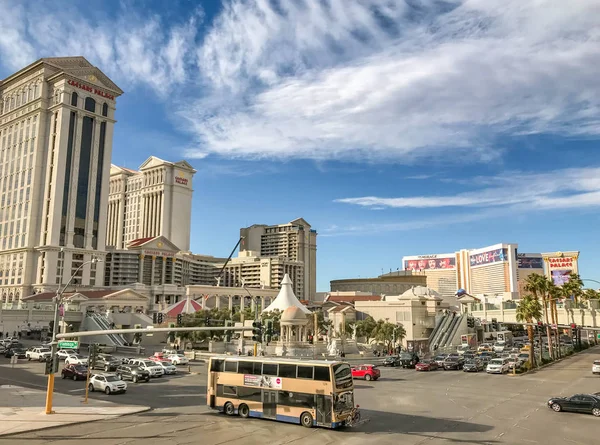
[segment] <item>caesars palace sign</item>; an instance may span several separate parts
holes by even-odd
[[[68,80],[67,83],[72,86],[92,93],[98,95],[102,97],[110,100],[114,100],[114,96],[107,93],[96,88],[86,85],[74,80]]]
[[[572,257],[549,257],[548,261],[550,268],[555,269],[569,269],[573,268],[574,262],[574,258]]]

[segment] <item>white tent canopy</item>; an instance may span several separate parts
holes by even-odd
[[[292,288],[292,282],[288,274],[285,275],[281,283],[281,288],[277,296],[269,306],[261,312],[269,312],[277,309],[282,312],[286,309],[293,306],[300,308],[305,314],[311,314],[310,310],[299,301],[295,295]]]

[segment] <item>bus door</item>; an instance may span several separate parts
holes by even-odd
[[[331,425],[332,419],[332,402],[331,397],[326,395],[319,394],[315,396],[317,400],[316,407],[316,421],[318,425]]]
[[[278,391],[266,390],[262,390],[263,418],[276,419],[277,411],[277,397]]]

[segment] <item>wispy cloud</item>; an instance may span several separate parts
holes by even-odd
[[[500,155],[494,141],[501,134],[551,133],[600,135],[600,80],[595,67],[600,65],[600,4],[597,0],[547,1],[491,0],[392,2],[385,0],[340,0],[293,2],[272,2],[265,0],[231,0],[216,21],[198,51],[198,61],[208,94],[180,111],[206,151],[234,157],[392,160],[409,162],[418,157],[443,154],[475,160],[491,160]]]
[[[473,183],[477,184],[481,179],[486,184],[486,188],[450,195],[398,197],[393,198],[369,196],[337,199],[336,202],[356,205],[371,208],[433,208],[456,207],[508,207],[524,210],[541,210],[546,209],[600,207],[600,168],[582,168],[578,169],[566,169],[538,174],[526,174],[518,172],[507,172],[500,176],[481,178],[474,178]]]
[[[62,3],[59,13],[52,2],[41,2],[0,0],[0,61],[6,68],[19,69],[41,57],[82,55],[98,66],[123,88],[141,84],[150,87],[160,96],[166,97],[174,86],[189,81],[191,68],[186,56],[195,49],[196,38],[203,16],[201,9],[195,10],[185,19],[178,23],[165,23],[159,16],[124,6],[116,7],[115,17],[83,15],[75,4]]]

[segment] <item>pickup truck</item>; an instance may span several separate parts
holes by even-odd
[[[47,348],[35,347],[37,348],[32,348],[27,351],[26,352],[26,358],[29,360],[36,360],[41,361],[39,362],[46,361],[51,355],[51,350]]]

